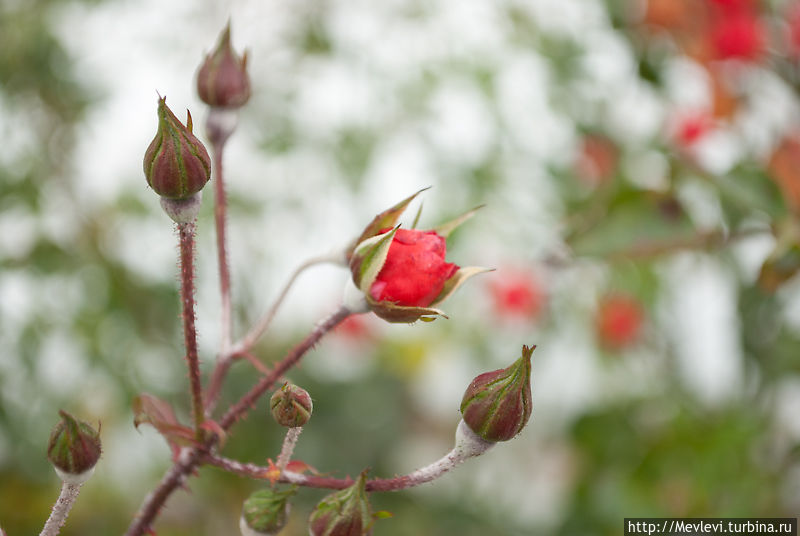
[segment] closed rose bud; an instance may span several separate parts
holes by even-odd
[[[192,117],[187,111],[187,125],[183,125],[166,105],[164,96],[158,101],[158,131],[146,151],[143,162],[144,172],[148,183],[159,196],[171,199],[186,199],[199,192],[210,178],[211,162],[205,147],[192,133]]]
[[[441,311],[432,307],[442,302],[470,277],[488,269],[476,267],[462,268],[446,261],[446,239],[452,231],[474,214],[473,210],[450,222],[431,230],[424,230],[378,227],[378,225],[394,224],[415,194],[377,217],[365,230],[349,254],[353,282],[363,295],[367,308],[389,322],[413,322],[419,319],[431,319],[438,315],[445,316]]]
[[[517,361],[507,368],[481,374],[474,379],[465,391],[461,404],[461,409],[463,420],[475,434],[486,441],[495,442],[510,440],[520,432],[528,422],[532,412],[532,400],[530,383],[531,365],[531,356],[535,347],[522,346],[522,355]]]
[[[211,107],[236,108],[243,106],[249,99],[251,92],[250,81],[246,66],[247,60],[247,53],[240,57],[232,48],[230,36],[230,24],[228,24],[222,32],[217,47],[212,54],[207,55],[199,70],[197,77],[197,90],[201,99]]]
[[[309,536],[361,536],[369,534],[373,521],[370,505],[366,493],[366,471],[363,471],[352,486],[328,495],[320,501],[312,512],[309,521]]]
[[[293,384],[285,383],[282,387],[273,394],[270,400],[270,404],[271,414],[278,424],[291,428],[303,426],[308,422],[312,413],[313,405],[311,398],[307,391]]]
[[[49,460],[53,465],[56,472],[63,481],[72,484],[79,484],[84,482],[90,477],[101,454],[101,444],[98,432],[88,424],[76,419],[62,409],[59,413],[61,418],[52,431],[49,442],[47,454]]]
[[[254,492],[244,503],[240,521],[240,530],[243,536],[266,536],[278,534],[285,526],[288,520],[290,509],[289,499],[295,494],[297,488],[293,487],[280,491],[269,488]]]

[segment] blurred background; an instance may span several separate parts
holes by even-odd
[[[296,457],[333,476],[355,475],[368,466],[375,477],[405,474],[450,450],[462,393],[474,375],[511,364],[524,344],[537,345],[533,363],[533,419],[520,436],[428,486],[372,497],[373,508],[395,513],[375,527],[378,535],[620,535],[624,516],[795,516],[800,510],[800,112],[800,2],[780,0],[401,0],[187,1],[128,0],[4,0],[0,5],[0,499],[0,523],[10,536],[38,533],[61,486],[44,455],[59,407],[101,427],[104,455],[61,534],[119,535],[170,462],[168,445],[152,428],[132,426],[131,399],[143,391],[169,400],[185,421],[189,412],[177,294],[175,230],[142,176],[142,156],[156,129],[157,91],[180,118],[190,108],[199,135],[206,110],[194,92],[194,73],[230,18],[236,50],[248,49],[253,92],[225,155],[236,332],[240,336],[268,306],[297,264],[353,240],[374,215],[426,185],[420,227],[431,227],[482,203],[487,206],[449,239],[448,261],[497,268],[471,281],[443,306],[451,319],[405,326],[362,315],[327,337],[290,377],[313,395],[316,412],[300,438]],[[241,502],[262,484],[204,467],[189,488],[172,496],[156,527],[160,536],[236,534]],[[277,360],[340,301],[347,272],[327,265],[304,273],[256,353],[267,363]],[[204,371],[211,370],[220,335],[211,187],[207,188],[198,231],[198,322]],[[262,401],[224,446],[226,456],[262,464],[278,455],[282,436]],[[325,491],[304,488],[297,497],[286,536],[306,534],[305,519]],[[236,400],[258,377],[250,364],[234,366],[222,402]]]

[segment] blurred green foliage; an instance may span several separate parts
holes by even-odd
[[[488,199],[497,207],[484,225],[461,229],[448,246],[465,261],[504,247],[495,259],[545,271],[546,313],[509,321],[492,306],[491,286],[477,283],[453,299],[453,318],[410,332],[369,327],[367,336],[353,340],[337,332],[320,348],[359,372],[335,378],[302,366],[291,377],[314,396],[314,414],[297,447],[296,457],[333,476],[355,475],[365,468],[382,477],[409,470],[403,450],[422,445],[444,455],[457,421],[458,392],[452,395],[452,412],[443,414],[426,407],[432,386],[421,382],[434,364],[456,354],[454,378],[501,366],[503,353],[522,344],[540,344],[543,366],[534,357],[534,418],[523,436],[424,489],[373,496],[373,508],[394,513],[375,527],[378,535],[619,535],[624,516],[791,516],[800,508],[798,438],[786,421],[783,395],[800,377],[800,334],[786,312],[798,295],[794,249],[782,258],[788,276],[775,288],[766,288],[743,268],[731,246],[755,224],[771,240],[798,220],[762,162],[748,153],[725,174],[708,172],[659,134],[649,139],[627,139],[608,117],[618,95],[599,95],[580,87],[590,46],[584,37],[543,25],[526,3],[509,1],[499,11],[505,40],[548,75],[547,107],[567,119],[575,138],[602,136],[618,151],[607,174],[587,182],[561,147],[546,155],[534,154],[501,123],[500,66],[489,56],[457,55],[420,62],[407,77],[389,81],[394,102],[381,108],[380,118],[310,135],[291,114],[300,88],[291,84],[263,89],[268,95],[253,113],[263,125],[253,141],[266,159],[278,159],[304,149],[329,157],[330,172],[355,199],[369,190],[372,167],[396,130],[405,129],[424,140],[448,205],[426,208],[425,221],[442,221]],[[0,213],[20,219],[0,233],[30,236],[29,244],[0,258],[4,307],[0,309],[0,523],[10,536],[37,533],[57,493],[57,483],[43,453],[59,407],[100,421],[111,451],[132,457],[125,471],[102,465],[84,490],[62,535],[119,535],[169,463],[169,451],[146,431],[131,439],[130,399],[144,390],[171,401],[180,417],[189,413],[180,348],[177,293],[173,273],[149,278],[112,251],[124,221],[144,225],[158,216],[157,202],[148,204],[132,189],[105,205],[83,206],[79,187],[72,180],[76,132],[103,94],[79,78],[50,21],[64,6],[60,0],[41,0],[0,5],[0,112],[23,124],[28,143],[0,160]],[[709,259],[734,281],[736,343],[742,354],[743,383],[737,395],[712,405],[688,385],[679,363],[680,339],[668,328],[678,321],[662,312],[674,288],[666,276],[672,259],[690,254]],[[263,485],[204,466],[189,484],[192,493],[176,492],[158,521],[159,536],[228,534],[234,530],[243,498]],[[480,158],[457,157],[440,147],[425,125],[438,90],[455,79],[484,99],[495,136]],[[630,23],[625,0],[611,0],[601,5],[601,19],[630,50],[635,79],[656,97],[667,100],[666,73],[677,52],[669,47],[652,46]],[[594,314],[600,294],[621,291],[638,299],[646,313],[646,331],[626,349],[603,348],[596,339]],[[339,43],[324,5],[302,9],[286,45],[299,65],[351,57],[354,51]],[[283,432],[270,422],[263,400],[223,447],[225,456],[262,465],[279,451]],[[569,368],[551,385],[537,385],[538,374],[556,359],[578,358],[572,351],[592,356],[591,394],[571,392]],[[310,208],[297,198],[305,183],[282,198],[261,202],[234,189],[231,204],[245,222],[291,204],[282,215]],[[309,330],[315,317],[274,333],[256,349],[263,362],[274,362]],[[626,162],[654,152],[666,169],[663,186],[648,188]],[[312,489],[299,492],[286,534],[305,534],[304,519],[326,492]],[[244,362],[233,368],[220,406],[233,401],[253,383],[255,372]],[[700,224],[689,191],[705,191],[720,214],[712,224]],[[434,9],[413,1],[396,9],[402,24],[427,23]],[[570,411],[558,408],[558,398],[535,396],[560,390],[579,401]],[[546,252],[534,225],[549,225],[556,253]],[[546,500],[550,510],[525,516],[526,498]],[[60,354],[80,361],[80,375],[58,368]],[[114,482],[112,476],[133,474],[146,483]],[[253,303],[244,303],[237,312],[245,324]],[[533,467],[552,481],[525,479]],[[210,232],[209,202],[200,225]],[[137,452],[153,454],[140,469]],[[43,224],[55,213],[57,233]],[[568,349],[548,356],[548,346]],[[210,245],[199,256],[214,256]]]

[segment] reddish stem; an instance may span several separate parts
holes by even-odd
[[[189,371],[193,416],[195,427],[195,433],[198,440],[202,440],[203,436],[202,426],[204,419],[201,382],[195,323],[194,300],[194,246],[195,222],[179,223],[178,228],[180,248],[180,268],[181,290],[182,314],[186,359]]]
[[[148,531],[168,497],[180,486],[197,467],[205,462],[204,456],[218,443],[218,436],[212,436],[201,445],[184,449],[176,462],[163,477],[160,483],[147,497],[126,533],[126,536],[142,536]],[[275,367],[268,376],[264,376],[256,385],[228,410],[220,423],[222,428],[227,431],[240,418],[244,416],[266,390],[270,389],[281,376],[292,367],[326,334],[348,317],[352,313],[346,307],[342,307],[321,323],[299,344],[290,351]]]
[[[191,449],[184,449],[176,462],[166,473],[159,484],[146,498],[142,506],[124,536],[141,536],[149,532],[153,521],[168,498],[178,487],[183,485],[188,477],[198,465],[203,451],[199,446]]]
[[[259,480],[269,480],[274,469],[249,463],[243,463],[223,457],[208,454],[202,457],[202,463],[215,466],[229,472],[248,478]],[[310,475],[306,475],[284,470],[276,481],[281,483],[294,484],[316,488],[337,490],[349,487],[355,482],[351,477],[342,478],[324,477]],[[399,476],[392,478],[379,478],[368,480],[366,484],[366,492],[378,492],[397,491],[417,486],[431,481],[448,471],[444,470],[427,478],[419,478],[412,474]]]
[[[227,431],[235,422],[249,411],[264,392],[269,389],[291,368],[327,333],[347,318],[352,312],[346,307],[342,306],[321,323],[317,325],[311,333],[288,353],[286,357],[273,368],[268,375],[262,377],[258,383],[224,414],[220,422],[222,428]]]
[[[225,356],[232,342],[232,315],[231,292],[231,280],[227,256],[226,221],[226,209],[227,205],[222,162],[225,143],[221,142],[212,144],[212,156],[214,171],[215,207],[215,220],[217,243],[218,265],[220,280],[221,306],[221,355]]]

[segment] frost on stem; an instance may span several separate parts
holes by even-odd
[[[200,210],[202,199],[202,191],[186,198],[178,199],[174,199],[162,197],[160,201],[162,208],[169,217],[175,222],[179,224],[190,223],[196,219]]]
[[[78,495],[82,483],[70,483],[65,481],[62,485],[62,489],[59,497],[56,503],[53,507],[51,514],[39,536],[55,536],[59,534],[61,528],[65,523],[69,513]],[[0,534],[3,534],[1,529]]]

